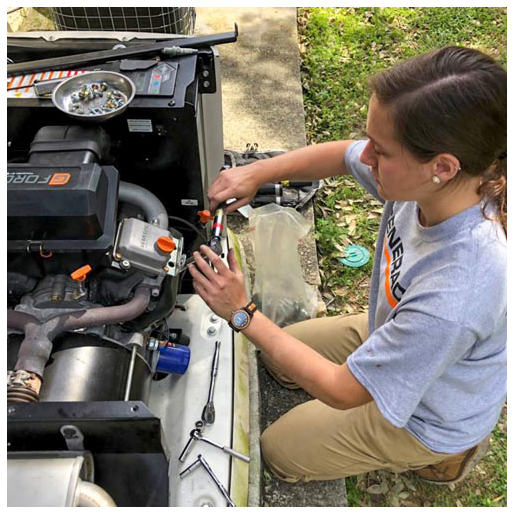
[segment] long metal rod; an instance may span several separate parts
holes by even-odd
[[[236,506],[230,497],[227,491],[221,482],[218,478],[214,473],[204,458],[199,454],[198,459],[202,465],[209,474],[213,480],[224,497],[231,507],[236,507]]]
[[[124,401],[128,401],[129,399],[132,383],[133,377],[133,373],[135,365],[136,358],[138,346],[137,345],[133,345],[131,356],[131,359],[129,367],[127,379],[125,392]]]
[[[7,76],[47,71],[55,71],[84,66],[90,66],[110,61],[138,57],[144,55],[150,56],[151,54],[158,55],[164,48],[172,46],[184,48],[203,48],[237,41],[238,33],[237,25],[235,25],[235,30],[231,32],[202,36],[171,40],[161,41],[157,43],[142,45],[136,45],[126,48],[114,50],[91,52],[69,56],[37,60],[7,65]]]

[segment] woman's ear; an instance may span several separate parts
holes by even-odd
[[[446,153],[444,154],[439,154],[433,161],[433,174],[439,177],[441,182],[446,182],[454,178],[461,169],[459,160],[455,156],[451,154]]]

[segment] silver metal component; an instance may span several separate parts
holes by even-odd
[[[61,81],[59,85],[51,84],[47,86],[53,88],[45,94],[52,93],[52,101],[58,109],[74,118],[83,119],[91,119],[95,121],[105,121],[123,112],[135,96],[136,87],[128,77],[119,73],[107,71],[94,71],[74,76]],[[111,89],[118,95],[122,102],[119,106],[112,104],[112,110],[106,114],[102,108],[106,101],[102,93],[107,92],[106,96],[110,95],[108,89]],[[70,109],[74,102],[72,98],[75,93],[80,99],[87,103],[90,109],[86,115],[79,114],[76,110]]]
[[[211,374],[211,382],[210,380],[208,399],[201,416],[202,420],[205,424],[210,424],[214,423],[215,417],[215,411],[213,399],[214,395],[214,389],[216,377],[218,373],[220,342],[221,341],[215,341],[215,349],[212,363]]]
[[[131,263],[127,260],[125,259],[120,262],[120,266],[124,269],[130,269],[131,265]]]
[[[84,437],[82,433],[79,428],[73,425],[64,425],[60,427],[60,432],[64,438],[68,449],[68,451],[83,451],[85,450],[83,442],[84,442]]]
[[[216,334],[217,333],[217,329],[214,327],[213,326],[209,326],[207,330],[207,334],[211,336]]]
[[[213,480],[216,484],[218,488],[227,501],[230,507],[234,507],[236,506],[228,494],[225,488],[221,482],[214,473],[204,458],[199,454],[198,459],[202,465],[209,474]]]
[[[150,224],[135,218],[123,219],[113,253],[113,257],[117,258],[118,254],[123,256],[124,260],[120,263],[121,267],[125,266],[124,261],[128,262],[132,266],[152,275],[158,275],[163,276],[167,274],[175,276],[177,273],[177,264],[182,255],[183,239],[174,238],[170,232],[155,225]],[[171,253],[161,250],[156,244],[158,239],[164,236],[174,240],[176,247]]]
[[[205,438],[199,430],[195,430],[191,432],[191,437],[195,440],[202,441],[215,447],[230,455],[243,461],[249,463],[251,459],[247,456],[242,454],[231,448],[227,446],[224,446],[209,439]]]
[[[147,349],[150,351],[157,351],[159,348],[159,341],[157,338],[151,337],[148,340],[147,345]]]
[[[179,474],[180,478],[182,479],[188,475],[197,468],[199,467],[199,465],[203,466],[214,482],[228,503],[230,507],[236,507],[236,506],[230,497],[227,491],[221,482],[215,474],[207,462],[200,453],[197,459],[187,468]]]
[[[218,322],[219,321],[219,317],[214,314],[213,313],[210,317],[210,321],[214,323]]]
[[[193,471],[199,466],[201,465],[200,461],[198,459],[195,461],[189,466],[179,474],[180,478],[182,479]]]
[[[183,463],[185,459],[190,452],[192,448],[193,444],[195,440],[194,433],[199,431],[200,430],[196,429],[192,431],[191,431],[189,440],[179,456],[179,461]]]
[[[48,452],[37,456],[29,455],[15,456],[7,459],[7,486],[9,502],[9,507],[20,507],[25,510],[30,510],[34,507],[45,507],[49,509],[56,507],[72,507],[78,483],[83,472],[85,458],[81,455],[76,455],[53,452]]]
[[[133,374],[136,358],[138,347],[138,346],[134,344],[132,348],[131,358],[129,368],[126,385],[124,399],[124,401],[128,401],[130,396],[130,392],[132,384]]]

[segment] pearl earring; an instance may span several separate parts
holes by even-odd
[[[441,181],[441,180],[438,175],[433,175],[432,180],[435,184],[439,184]]]

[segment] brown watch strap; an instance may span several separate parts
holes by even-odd
[[[257,307],[255,303],[251,301],[242,309],[246,310],[251,316],[257,309]]]

